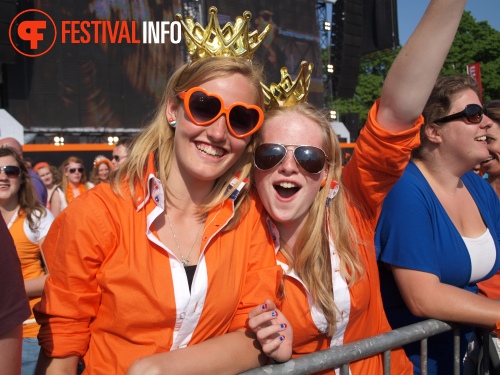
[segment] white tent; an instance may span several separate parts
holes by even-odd
[[[342,122],[337,121],[333,121],[332,120],[331,125],[336,134],[341,138],[345,138],[347,143],[350,143],[350,133],[346,127]]]
[[[21,145],[25,143],[24,140],[24,129],[22,125],[4,109],[0,109],[0,139],[6,138],[8,137],[15,138]]]

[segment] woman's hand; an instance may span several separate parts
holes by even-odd
[[[264,304],[256,307],[249,312],[249,326],[256,335],[262,347],[263,352],[270,358],[277,362],[284,362],[290,360],[292,353],[293,330],[285,316],[278,310],[273,302],[267,299]]]

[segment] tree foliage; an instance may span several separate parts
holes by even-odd
[[[500,31],[494,29],[485,21],[476,21],[470,12],[466,11],[463,16],[453,44],[442,69],[441,75],[467,74],[467,65],[476,62],[481,62],[481,74],[483,90],[483,101],[487,102],[494,99],[500,99]],[[346,113],[359,113],[361,125],[365,122],[368,110],[380,95],[382,86],[390,67],[401,47],[391,50],[386,50],[367,55],[362,58],[355,95],[353,99],[336,99],[326,105],[336,110],[340,117]]]

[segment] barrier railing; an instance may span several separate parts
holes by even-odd
[[[427,375],[427,339],[438,334],[453,330],[454,360],[454,375],[460,375],[460,326],[433,319],[429,319],[418,323],[396,329],[389,332],[333,348],[317,352],[290,360],[286,363],[270,365],[244,372],[245,375],[282,375],[286,374],[305,375],[326,369],[341,368],[340,375],[349,374],[349,363],[378,354],[383,353],[384,375],[390,374],[390,350],[406,344],[421,341],[421,375]],[[485,346],[483,362],[488,363],[487,348]],[[489,375],[487,368],[482,374]]]

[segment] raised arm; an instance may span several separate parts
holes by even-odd
[[[393,63],[383,86],[379,111],[377,115],[377,122],[390,131],[395,132],[404,131],[412,126],[421,113],[439,74],[453,41],[465,7],[466,0],[431,0],[421,20]]]

